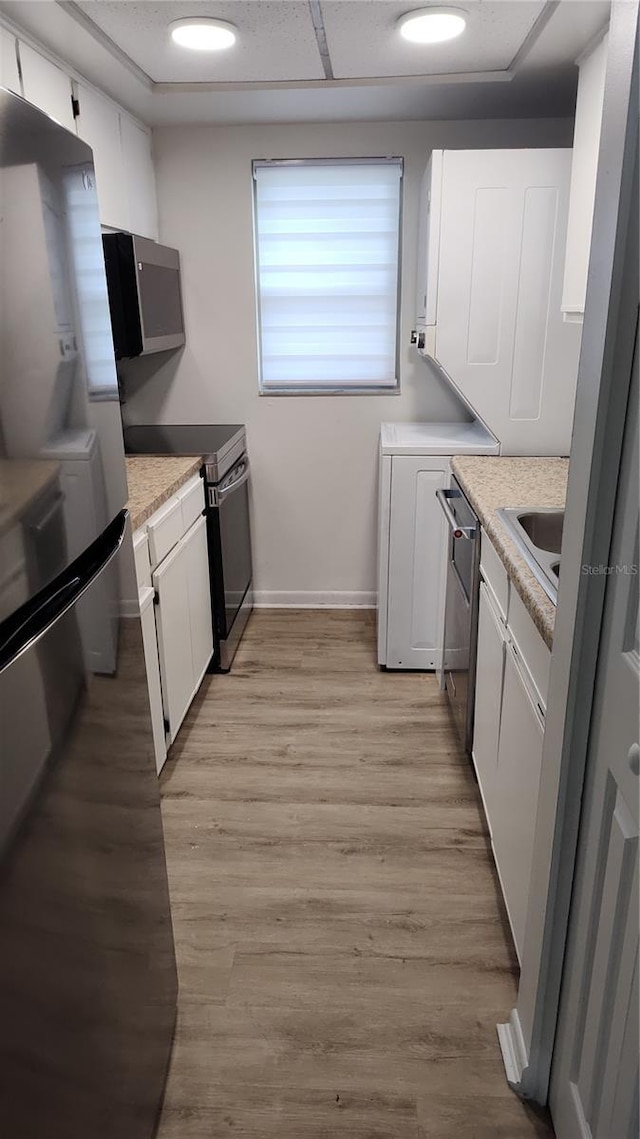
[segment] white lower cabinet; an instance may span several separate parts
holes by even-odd
[[[206,540],[206,522],[202,516],[189,530],[153,573],[153,584],[156,594],[156,623],[164,708],[168,726],[169,741],[173,742],[188,708],[198,688],[213,652],[213,640]]]
[[[506,651],[499,742],[495,780],[496,790],[491,811],[493,818],[491,829],[494,853],[518,958],[522,955],[527,911],[543,747],[544,726],[511,644],[507,644]]]
[[[148,586],[140,590],[139,599],[145,662],[150,702],[154,748],[157,772],[160,773],[167,754],[163,707],[154,610],[154,590]]]
[[[506,630],[490,599],[486,584],[480,586],[478,626],[474,737],[472,755],[485,809],[490,826],[498,788],[497,779],[498,747],[500,732],[506,647]]]
[[[483,531],[478,629],[473,758],[491,836],[494,856],[518,958],[522,954],[527,912],[544,738],[544,706],[550,654],[514,587],[506,580],[506,571]]]
[[[391,491],[389,525],[386,627],[386,659],[380,662],[393,669],[437,669],[441,666],[446,549],[446,520],[434,493],[449,484],[449,462],[446,457],[394,456],[391,460]]]

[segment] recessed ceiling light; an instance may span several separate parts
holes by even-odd
[[[200,51],[215,51],[227,49],[233,45],[236,39],[236,28],[228,22],[209,18],[187,18],[174,21],[170,24],[171,32],[171,39],[180,46]]]
[[[398,25],[401,35],[408,41],[420,44],[427,44],[444,42],[460,35],[466,27],[466,14],[461,10],[453,8],[428,8],[407,13],[398,20]]]

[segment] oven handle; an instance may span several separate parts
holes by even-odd
[[[209,507],[219,507],[225,500],[230,495],[241,486],[249,480],[249,462],[247,458],[242,465],[242,472],[239,477],[229,484],[221,489],[214,487],[209,487]]]
[[[467,527],[460,527],[449,504],[449,499],[462,497],[460,490],[452,489],[440,489],[436,490],[436,496],[442,508],[454,538],[464,538],[468,540],[476,540],[478,525]]]

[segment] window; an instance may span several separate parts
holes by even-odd
[[[255,209],[254,213],[261,391],[285,393],[383,391],[397,388],[397,344],[402,158],[385,159],[254,162]]]

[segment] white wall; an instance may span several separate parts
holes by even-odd
[[[262,600],[318,602],[320,594],[334,593],[333,601],[373,602],[375,563],[377,442],[381,420],[432,420],[462,418],[451,393],[408,345],[414,314],[418,185],[432,147],[571,146],[572,120],[378,123],[211,127],[167,127],[154,130],[161,240],[181,250],[187,345],[180,353],[131,362],[124,371],[127,400],[124,409],[125,422],[246,423],[253,476],[254,585]],[[258,395],[253,253],[251,160],[257,158],[335,157],[403,155],[405,163],[401,331],[400,335],[401,391],[399,395],[361,396],[262,396]]]

